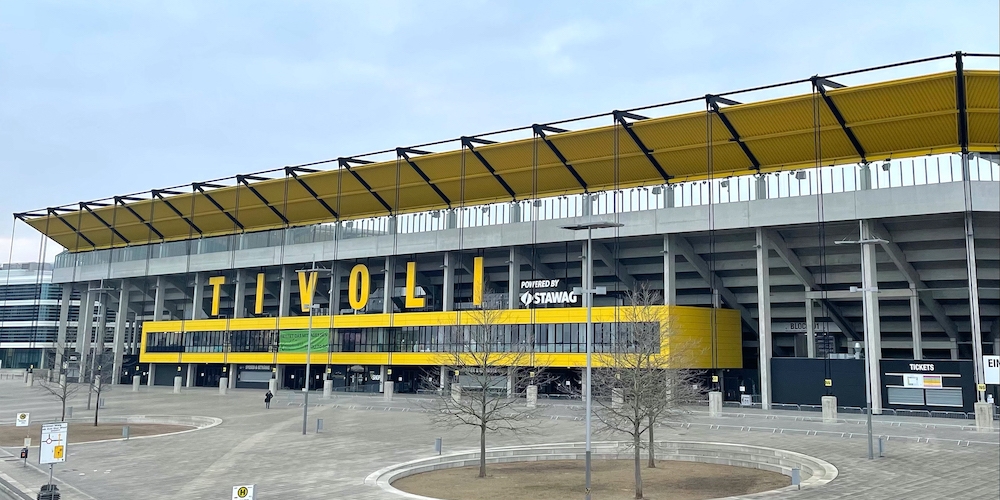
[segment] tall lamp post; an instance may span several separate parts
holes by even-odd
[[[591,469],[592,399],[592,370],[593,332],[592,315],[593,295],[602,295],[606,293],[606,287],[594,287],[593,283],[592,234],[593,229],[622,227],[624,224],[608,221],[593,221],[561,227],[567,230],[576,231],[587,230],[587,240],[586,263],[587,271],[584,276],[583,287],[574,287],[574,293],[583,295],[586,312],[586,345],[585,420],[586,433],[585,444],[585,500],[591,500]]]
[[[307,334],[306,351],[305,374],[303,390],[304,397],[303,414],[302,434],[307,435],[308,409],[309,389],[311,381],[310,368],[311,370],[311,343],[314,313],[319,308],[319,304],[313,303],[313,297],[309,297],[309,314]],[[314,261],[312,268],[296,271],[299,273],[309,273],[307,279],[319,279],[311,277],[312,273],[327,272],[328,274],[332,270],[316,267]]]

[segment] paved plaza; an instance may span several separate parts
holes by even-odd
[[[443,437],[445,452],[478,448],[477,433],[471,429],[434,427],[423,412],[427,397],[397,395],[391,403],[378,396],[337,396],[327,401],[314,394],[309,414],[309,435],[301,435],[302,418],[301,395],[279,391],[270,411],[263,408],[263,390],[232,390],[225,396],[210,388],[185,389],[179,396],[168,387],[143,387],[137,394],[128,386],[116,386],[107,396],[102,415],[188,415],[220,418],[222,424],[197,431],[160,437],[71,445],[67,461],[54,469],[64,500],[135,498],[152,499],[229,499],[233,485],[256,483],[258,499],[400,498],[363,483],[368,474],[385,466],[432,455],[435,437]],[[952,498],[1000,498],[1000,434],[975,432],[968,421],[943,419],[876,417],[875,433],[889,437],[885,458],[868,461],[865,428],[859,416],[852,414],[836,425],[817,422],[817,414],[797,412],[763,412],[726,409],[727,416],[711,418],[697,407],[685,424],[657,430],[657,439],[742,443],[796,451],[829,461],[839,469],[839,476],[829,485],[784,495],[789,498],[905,498],[910,500]],[[547,405],[534,434],[493,437],[489,446],[583,441],[582,408],[578,402]],[[33,422],[53,420],[59,417],[58,401],[16,381],[2,380],[0,384],[0,424],[13,425],[15,412],[30,412]],[[30,489],[32,499],[47,475],[37,464],[37,448],[33,448],[27,468],[15,458],[18,448],[0,448],[0,477]],[[73,400],[74,418],[87,418],[85,391]],[[323,432],[315,433],[316,417],[325,419]]]

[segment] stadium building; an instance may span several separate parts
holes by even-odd
[[[374,387],[391,376],[398,390],[414,390],[422,377],[442,369],[441,353],[469,347],[461,331],[470,324],[469,310],[500,302],[508,349],[530,352],[532,363],[548,367],[565,383],[578,384],[584,362],[586,313],[576,287],[603,287],[607,293],[594,296],[595,350],[606,349],[628,304],[627,292],[644,283],[659,291],[670,328],[681,335],[669,348],[697,350],[684,366],[715,375],[728,400],[747,394],[762,405],[810,402],[833,392],[847,405],[863,406],[866,369],[875,385],[874,412],[888,408],[969,411],[973,402],[984,399],[982,355],[1000,352],[1000,79],[997,71],[968,69],[997,59],[959,53],[918,62],[949,65],[952,70],[882,81],[868,69],[766,87],[769,99],[753,101],[757,88],[591,117],[578,123],[603,125],[583,129],[571,120],[373,153],[16,214],[18,218],[67,249],[56,258],[51,280],[89,309],[97,305],[131,321],[117,322],[108,347],[118,354],[119,375],[137,369],[147,384],[215,385],[227,372],[233,387],[302,387],[309,325],[315,389],[327,378],[346,391]],[[134,323],[142,333],[137,367],[126,360],[127,328]],[[79,335],[72,347],[85,356],[95,339]],[[57,343],[70,340],[68,322],[59,322]],[[920,72],[908,63],[894,69]]]

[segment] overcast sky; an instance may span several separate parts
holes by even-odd
[[[89,1],[0,1],[0,215],[0,260],[35,260],[40,249],[36,231],[19,222],[11,245],[12,213],[96,199],[295,164],[777,82],[954,52],[1000,52],[998,1],[676,2],[495,1],[419,2]],[[911,70],[876,74],[871,80],[949,69],[949,62]]]

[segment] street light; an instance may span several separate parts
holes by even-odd
[[[311,356],[311,341],[313,325],[313,319],[315,311],[319,308],[319,304],[313,303],[313,297],[310,297],[308,326],[307,333],[306,352],[305,375],[303,391],[304,396],[303,415],[302,434],[307,435],[308,409],[308,401],[310,380]],[[308,273],[331,272],[331,270],[323,268],[317,268],[314,261],[312,268],[296,271],[299,273]]]
[[[857,343],[855,345],[856,352],[860,348],[864,354],[864,364],[866,391],[867,436],[868,438],[868,460],[874,459],[873,448],[872,411],[872,387],[869,374],[869,369],[870,363],[868,355],[870,351],[868,350],[870,339],[866,328],[865,333],[865,343],[863,346]],[[851,285],[850,290],[853,293],[861,292],[866,293],[873,292],[877,292],[877,287],[860,288]]]
[[[584,278],[583,287],[574,287],[574,293],[583,294],[587,317],[586,324],[586,381],[585,390],[586,394],[585,405],[586,416],[585,421],[586,432],[585,449],[585,500],[591,500],[591,432],[592,396],[592,344],[593,334],[592,313],[593,295],[597,294],[601,295],[606,294],[606,287],[594,287],[593,283],[592,256],[592,229],[613,228],[621,227],[625,224],[608,221],[592,221],[578,224],[560,227],[564,229],[574,231],[587,230],[587,247],[586,258],[587,272]]]

